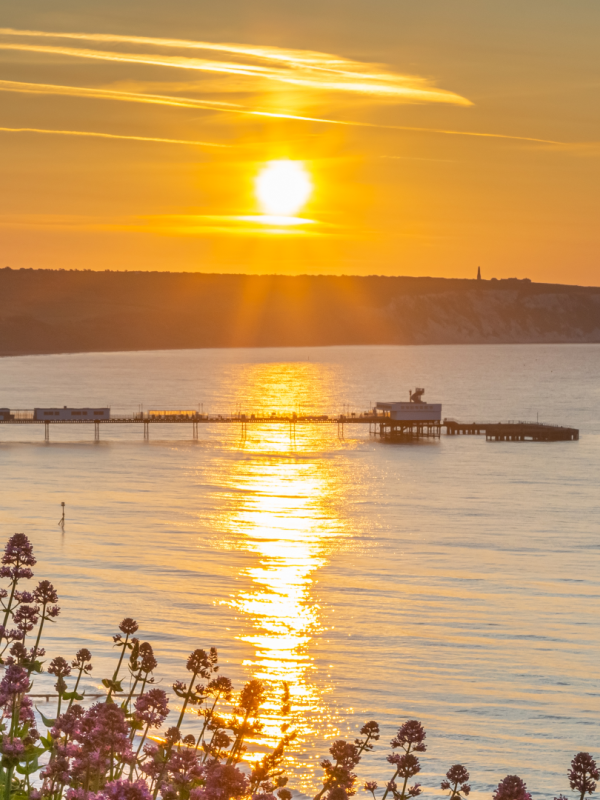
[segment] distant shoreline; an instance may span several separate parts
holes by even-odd
[[[600,345],[600,341],[596,342],[562,341],[545,341],[543,342],[502,342],[448,343],[402,344],[380,344],[320,345],[274,345],[238,347],[192,347],[125,350],[82,350],[47,352],[15,353],[0,354],[0,359],[47,357],[70,355],[132,353],[161,352],[178,352],[212,350],[272,350],[283,349],[287,350],[313,348],[325,349],[329,348],[386,347],[478,347],[489,346],[494,347],[513,346],[517,347],[528,346],[587,346]]]
[[[600,343],[600,288],[533,283],[525,279],[481,280],[367,276],[279,276],[221,275],[201,273],[109,272],[46,270],[13,270],[0,268],[0,357],[106,352],[285,347],[319,347],[365,345],[536,344],[569,344]]]

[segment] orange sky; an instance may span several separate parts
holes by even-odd
[[[218,5],[176,0],[166,6],[152,0],[56,1],[29,0],[5,10],[0,38],[0,155],[3,175],[0,211],[0,266],[55,268],[246,272],[474,276],[480,264],[485,277],[528,277],[534,280],[599,285],[598,164],[600,155],[597,38],[600,8],[595,0],[490,3],[436,0],[416,4],[400,0],[309,0],[300,4],[281,0],[223,0]],[[254,180],[266,163],[281,158],[303,163],[314,189],[293,227],[262,218]]]

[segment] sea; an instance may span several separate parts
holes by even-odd
[[[36,356],[0,358],[0,406],[25,410],[38,406],[109,406],[114,414],[197,409],[205,414],[349,414],[368,410],[378,401],[408,400],[410,389],[424,387],[426,401],[443,403],[443,416],[466,421],[536,420],[580,428],[580,441],[548,443],[487,442],[484,436],[445,436],[410,444],[386,444],[369,435],[368,425],[297,425],[295,431],[287,423],[200,425],[197,441],[190,425],[153,425],[146,440],[141,426],[102,425],[96,442],[92,426],[53,426],[47,443],[42,425],[0,426],[0,532],[3,542],[16,531],[29,535],[37,558],[35,579],[49,578],[59,591],[62,613],[45,636],[47,659],[89,647],[95,664],[85,691],[99,692],[119,658],[111,640],[124,616],[139,621],[139,637],[152,643],[158,660],[156,684],[169,691],[173,680],[186,680],[186,660],[192,649],[217,647],[221,672],[239,689],[253,677],[267,682],[263,730],[250,745],[248,759],[267,750],[280,736],[282,688],[286,682],[292,695],[291,728],[298,733],[287,754],[292,787],[301,795],[315,794],[323,771],[319,765],[335,738],[354,740],[365,721],[376,720],[382,736],[358,767],[359,780],[390,780],[389,742],[404,720],[419,719],[428,734],[419,777],[425,795],[441,795],[440,782],[451,764],[465,763],[475,797],[488,797],[505,774],[519,774],[535,797],[570,796],[567,773],[572,756],[581,749],[600,757],[600,345],[543,345],[407,346],[189,350]],[[38,676],[34,692],[52,691],[52,677]],[[186,732],[196,732],[201,722],[193,710],[185,720]],[[53,703],[40,696],[38,708],[50,717]]]

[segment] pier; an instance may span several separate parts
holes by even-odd
[[[338,436],[342,439],[346,425],[368,426],[368,434],[383,441],[399,443],[416,442],[423,439],[439,439],[443,428],[446,435],[485,435],[488,442],[542,442],[575,441],[579,439],[579,430],[575,428],[536,422],[513,421],[501,422],[463,422],[453,419],[394,419],[388,411],[375,408],[371,411],[339,414],[264,414],[231,413],[227,414],[205,414],[194,411],[148,411],[114,416],[109,409],[72,409],[64,407],[59,414],[54,409],[50,418],[43,418],[50,410],[37,409],[29,410],[0,408],[0,426],[15,426],[32,425],[44,428],[44,441],[50,442],[50,431],[53,426],[93,426],[94,440],[99,442],[101,428],[105,426],[133,426],[142,432],[144,440],[149,440],[151,428],[161,425],[184,425],[191,429],[192,438],[197,441],[201,426],[238,426],[244,436],[250,426],[281,425],[288,427],[291,435],[295,434],[296,426],[316,425],[336,426]]]
[[[449,419],[445,419],[443,423],[447,435],[485,435],[487,441],[504,441],[519,442],[532,441],[536,442],[575,441],[579,439],[579,430],[575,428],[537,422],[517,421],[513,420],[507,422],[465,423]]]

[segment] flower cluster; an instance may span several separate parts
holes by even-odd
[[[526,785],[521,778],[515,775],[508,775],[499,783],[497,788],[493,795],[493,800],[531,800],[531,795],[527,790]]]
[[[278,744],[250,768],[239,768],[248,738],[261,731],[260,715],[266,699],[266,686],[259,680],[250,680],[237,695],[230,680],[220,675],[216,648],[193,650],[186,662],[188,680],[175,682],[172,693],[181,700],[177,721],[164,731],[170,712],[167,691],[153,686],[157,661],[150,643],[138,640],[139,623],[130,617],[123,620],[112,640],[119,656],[113,674],[102,681],[107,690],[105,699],[86,708],[80,702],[87,700],[82,684],[92,671],[92,656],[88,648],[80,648],[71,660],[56,655],[45,668],[55,679],[56,712],[53,718],[42,717],[47,729],[41,737],[37,730],[30,693],[35,675],[42,671],[40,642],[44,625],[55,620],[59,613],[57,592],[49,581],[41,581],[33,591],[23,590],[20,583],[32,579],[35,562],[32,545],[24,534],[15,534],[6,545],[0,575],[9,580],[8,588],[0,588],[0,601],[4,615],[0,629],[0,664],[4,669],[0,682],[0,784],[5,800],[213,800],[277,800],[290,800],[283,764],[286,746],[294,739],[284,720]],[[284,683],[281,715],[284,719],[290,712],[290,690]],[[195,735],[182,729],[189,716],[202,728]],[[129,671],[129,688],[123,691],[123,670]]]
[[[139,623],[130,617],[123,620],[112,640],[119,656],[111,677],[101,680],[107,691],[103,699],[90,705],[83,685],[92,672],[92,653],[81,647],[71,660],[56,655],[45,668],[55,679],[56,706],[53,718],[42,717],[45,728],[40,735],[30,694],[36,674],[42,673],[44,652],[40,645],[44,625],[59,616],[58,595],[50,582],[42,581],[30,592],[19,584],[32,578],[35,561],[31,544],[24,534],[16,534],[8,541],[1,561],[0,576],[8,580],[8,587],[0,587],[0,601],[4,615],[0,630],[0,786],[5,800],[292,800],[285,771],[285,754],[295,736],[288,721],[292,706],[289,686],[284,683],[278,715],[281,719],[279,739],[272,750],[242,764],[248,743],[264,729],[261,717],[268,697],[272,705],[273,695],[261,680],[251,680],[237,693],[228,677],[220,675],[216,648],[193,650],[186,662],[187,677],[172,684],[178,710],[172,718],[167,691],[154,685],[157,661],[151,644],[138,639]],[[426,753],[426,732],[418,720],[408,720],[396,731],[387,760],[394,772],[379,792],[376,781],[366,781],[362,788],[376,800],[410,800],[421,795],[421,784],[412,781],[422,770],[417,754]],[[313,800],[346,800],[357,793],[357,766],[381,738],[378,723],[370,720],[353,741],[337,740],[330,746],[329,757],[322,760],[323,782]],[[594,758],[583,751],[573,758],[568,776],[571,789],[583,800],[595,791],[600,774]],[[451,765],[441,785],[450,800],[466,800],[471,790],[469,773],[463,764]],[[508,775],[498,784],[492,800],[532,800],[525,784],[517,775]],[[194,723],[193,733],[184,728],[188,722]],[[129,686],[122,689],[128,671]],[[568,800],[562,793],[554,800]]]
[[[446,774],[446,779],[441,782],[441,790],[450,791],[450,800],[459,800],[459,798],[464,798],[469,795],[471,788],[468,782],[470,777],[466,767],[460,764],[456,764],[451,767]]]

